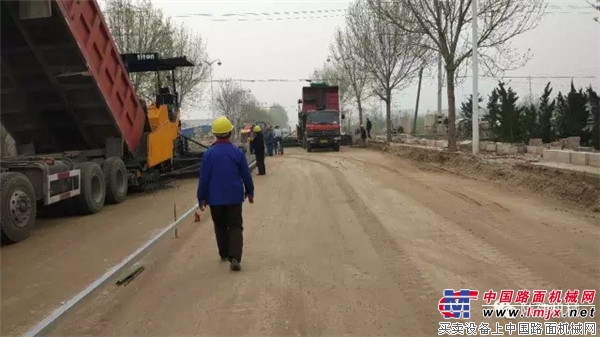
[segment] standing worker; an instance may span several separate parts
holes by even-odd
[[[265,160],[265,148],[264,137],[261,129],[259,125],[256,125],[254,128],[255,135],[252,144],[257,165],[258,175],[266,175]]]
[[[371,132],[370,134],[372,127],[372,123],[369,118],[367,118],[367,122],[366,129],[368,137],[369,138],[371,138]]]
[[[279,143],[279,148],[277,149],[281,151],[280,155],[281,154],[283,154],[283,133],[277,124],[274,131],[275,144]]]
[[[267,155],[269,156],[273,156],[274,144],[275,141],[273,132],[272,127],[271,125],[268,125],[267,128],[265,135],[265,139],[267,150]]]
[[[203,155],[201,164],[199,185],[197,192],[197,197],[201,212],[208,204],[212,216],[219,254],[223,262],[229,260],[231,271],[239,271],[242,258],[243,238],[243,228],[242,205],[246,196],[252,205],[254,194],[254,186],[246,158],[242,151],[230,142],[231,133],[235,126],[225,117],[218,117],[213,121],[212,132],[217,139]]]
[[[367,131],[363,125],[362,123],[360,126],[360,130],[361,144],[360,142],[361,147],[366,147],[367,133]]]

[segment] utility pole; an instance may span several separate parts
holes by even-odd
[[[214,108],[214,99],[213,82],[214,78],[213,77],[212,68],[211,70],[211,77],[210,84],[211,98],[209,106],[210,111],[211,110],[213,119],[216,118],[216,111]]]
[[[437,113],[436,120],[442,113],[442,91],[443,85],[442,62],[443,62],[441,50],[439,51],[438,52],[438,86],[437,109]],[[437,17],[441,17],[441,5],[438,0],[436,0],[436,7]],[[435,129],[437,134],[437,123]]]
[[[416,129],[418,112],[420,96],[422,79],[423,72],[423,68],[421,68],[419,72],[419,77],[418,88],[416,104],[413,123],[412,132],[411,132],[413,136],[416,135]]]
[[[215,118],[216,116],[216,110],[214,107],[215,103],[213,87],[214,78],[213,75],[214,71],[213,64],[216,62],[219,67],[222,63],[220,59],[214,59],[216,60],[208,61],[202,61],[205,62],[210,68],[210,73],[211,71],[210,78],[210,82],[211,100],[209,105],[209,109],[212,110],[212,117]]]
[[[472,108],[472,153],[476,156],[479,152],[479,116],[478,75],[478,37],[477,16],[478,18],[477,0],[472,0],[472,12],[473,48],[472,52],[473,64],[473,95],[472,102],[473,100]]]

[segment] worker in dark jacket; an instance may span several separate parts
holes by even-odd
[[[372,123],[368,117],[367,119],[366,129],[368,137],[369,138],[371,138],[371,135]]]
[[[267,155],[269,156],[273,156],[274,146],[275,141],[274,136],[274,134],[271,126],[269,124],[265,133],[265,139],[267,150]]]
[[[254,128],[255,137],[254,137],[252,145],[254,149],[254,154],[256,159],[256,163],[258,171],[258,175],[266,175],[265,158],[265,148],[264,137],[261,129],[259,125],[256,125]]]
[[[203,155],[200,172],[200,179],[197,194],[197,198],[201,211],[208,205],[212,216],[219,254],[222,261],[230,260],[230,270],[239,271],[241,267],[243,240],[243,229],[242,204],[247,196],[249,203],[253,203],[254,193],[254,187],[247,161],[241,150],[230,142],[231,133],[234,128],[231,122],[225,117],[219,117],[213,122],[212,132],[217,139]]]
[[[367,131],[363,125],[361,123],[360,128],[360,139],[361,137],[360,147],[366,147],[367,133]]]

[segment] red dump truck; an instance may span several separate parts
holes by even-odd
[[[313,148],[331,148],[335,151],[340,151],[341,135],[341,126],[339,105],[339,90],[337,86],[329,86],[325,83],[314,83],[310,86],[302,88],[302,98],[298,102],[299,106],[297,132],[296,133],[299,141],[308,152],[311,152]],[[344,114],[341,114],[341,119],[345,118]]]
[[[155,103],[148,106],[138,98],[128,74],[135,71],[171,71],[174,77],[176,66],[194,66],[184,58],[159,60],[156,53],[121,56],[118,51],[96,0],[22,0],[18,1],[1,1],[1,123],[15,140],[18,156],[0,160],[0,222],[3,241],[18,242],[28,237],[34,225],[38,207],[59,203],[79,214],[91,214],[100,211],[105,203],[118,203],[125,200],[129,187],[142,185],[159,177],[166,171],[173,171],[175,153],[179,153],[186,163],[198,162],[198,155],[192,159],[183,149],[181,144],[178,99],[174,81],[171,93],[168,87],[161,87]]]

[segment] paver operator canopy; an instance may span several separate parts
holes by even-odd
[[[144,127],[144,132],[148,132],[147,159],[147,167],[150,168],[164,162],[172,159],[175,152],[174,145],[180,136],[181,123],[180,122],[180,102],[179,95],[176,84],[176,69],[180,67],[192,67],[195,65],[184,57],[167,58],[161,59],[157,53],[142,53],[140,54],[123,54],[121,55],[126,68],[129,73],[134,73],[155,72],[157,77],[157,94],[154,103],[145,107],[146,119],[146,124]],[[160,75],[164,71],[170,71],[171,82],[172,89],[167,86],[162,87]]]

